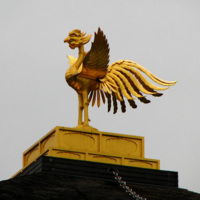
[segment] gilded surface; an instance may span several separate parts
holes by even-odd
[[[94,132],[77,131],[76,128],[59,127],[55,127],[55,128],[38,141],[23,153],[23,167],[27,166],[40,156],[43,155],[60,157],[73,159],[88,160],[96,162],[104,162],[109,163],[109,159],[112,164],[116,159],[116,164],[123,164],[123,159],[125,158],[144,159],[144,139],[143,137],[127,135],[113,133],[99,132],[100,131]],[[129,161],[124,160],[125,163],[132,166],[133,163],[128,163]]]
[[[97,136],[95,135],[91,136],[93,135],[90,134],[75,132],[65,132],[62,137],[62,141],[61,146],[64,146],[70,149],[77,149],[86,151],[89,150],[97,151],[98,148],[97,143]]]
[[[39,154],[40,156],[40,150],[39,145],[36,145],[34,149],[31,150],[33,151],[27,152],[29,153],[25,155],[23,161],[23,165],[25,166],[30,163],[34,161],[38,156]]]
[[[120,158],[116,158],[111,156],[99,155],[94,155],[90,154],[89,156],[89,160],[91,161],[100,162],[106,163],[117,164],[121,164],[121,161],[120,163],[121,159]]]
[[[39,151],[43,152],[47,150],[50,146],[55,146],[56,144],[55,138],[55,134],[52,134],[48,137],[43,141],[42,141],[40,146],[41,150]]]
[[[104,136],[103,145],[104,145],[104,149],[108,152],[112,154],[115,153],[120,155],[121,154],[128,156],[134,156],[138,154],[138,153],[142,154],[140,153],[142,152],[137,152],[137,145],[136,140],[135,140],[128,138],[118,137]],[[120,147],[120,146],[123,147],[123,152],[122,149],[118,147]],[[140,156],[139,154],[138,156]]]
[[[146,159],[140,160],[142,159],[130,159],[126,158],[125,160],[124,158],[124,165],[132,166],[136,167],[140,167],[154,169],[160,169],[160,164],[159,160]]]
[[[74,159],[84,160],[84,156],[83,152],[82,154],[78,152],[72,152],[66,151],[58,150],[53,153],[55,154],[52,154],[53,156],[65,158]]]
[[[106,38],[102,30],[99,28],[94,38],[91,48],[89,52],[85,52],[84,46],[91,39],[91,35],[87,35],[79,30],[75,29],[69,33],[68,37],[64,39],[64,42],[68,43],[71,49],[79,48],[79,55],[77,59],[71,56],[68,56],[70,66],[66,72],[65,77],[68,84],[77,92],[79,101],[78,128],[90,131],[93,129],[89,126],[88,107],[89,103],[91,103],[93,107],[97,101],[98,108],[100,106],[101,100],[104,104],[107,99],[108,107],[108,112],[110,111],[112,102],[114,109],[114,113],[116,113],[118,109],[117,102],[120,102],[122,112],[126,112],[126,107],[124,97],[127,99],[132,108],[136,108],[137,106],[134,100],[134,97],[139,99],[144,104],[151,102],[144,96],[146,94],[158,97],[163,94],[157,91],[165,90],[170,86],[174,85],[177,81],[165,81],[157,77],[153,74],[137,63],[129,60],[121,60],[108,65],[109,61],[109,46]],[[154,82],[165,87],[156,86],[147,80],[145,76],[149,78]],[[84,110],[84,121],[82,117]]]
[[[96,162],[115,164],[122,165],[139,167],[155,169],[160,169],[160,162],[159,160],[144,158],[144,138],[140,136],[136,136],[113,133],[95,131],[89,132],[84,131],[86,130],[79,131],[75,128],[61,127],[58,126],[49,132],[29,148],[23,153],[23,169],[21,170],[12,177],[14,177],[22,171],[38,158],[42,155],[63,158],[81,160]]]

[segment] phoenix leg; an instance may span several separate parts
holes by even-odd
[[[84,110],[84,125],[90,125],[88,123],[89,119],[88,114],[88,104],[89,106],[88,99],[88,91],[86,90],[84,91],[83,92],[83,96]]]
[[[78,94],[79,106],[78,110],[79,108],[78,113],[79,113],[78,116],[78,125],[82,125],[83,124],[82,117],[82,113],[84,108],[83,105],[83,95],[82,94]]]

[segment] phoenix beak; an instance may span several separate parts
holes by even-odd
[[[70,39],[68,38],[70,37],[68,37],[64,39],[64,43],[68,42],[66,43],[68,43]]]

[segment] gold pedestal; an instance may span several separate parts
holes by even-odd
[[[156,169],[160,169],[160,160],[150,159],[144,158],[144,139],[143,137],[120,134],[95,131],[90,132],[88,131],[81,131],[80,129],[63,127],[56,127],[27,150],[23,154],[23,169],[35,160],[42,155],[81,160],[114,164],[146,168]]]

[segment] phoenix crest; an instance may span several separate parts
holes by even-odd
[[[109,65],[109,46],[106,38],[102,30],[99,28],[95,36],[89,52],[84,52],[84,45],[90,41],[92,35],[87,35],[78,29],[73,30],[69,33],[68,37],[64,39],[64,42],[68,43],[71,49],[79,48],[79,55],[77,59],[71,56],[68,56],[70,66],[66,72],[65,76],[67,83],[78,93],[79,106],[78,123],[78,127],[89,127],[88,106],[91,101],[93,107],[96,101],[99,108],[101,100],[104,104],[107,98],[108,112],[110,111],[112,102],[114,111],[115,114],[117,112],[118,108],[117,102],[120,102],[122,112],[126,112],[126,107],[124,97],[127,98],[129,105],[133,108],[137,108],[137,105],[135,104],[134,97],[138,98],[141,102],[146,104],[151,102],[143,95],[146,94],[158,97],[163,94],[156,91],[165,90],[170,86],[174,85],[177,81],[165,81],[157,77],[140,65],[135,62],[128,60],[120,60]],[[161,87],[154,85],[146,79],[144,74],[156,83],[167,87]],[[84,112],[84,122],[83,119],[83,110]]]

